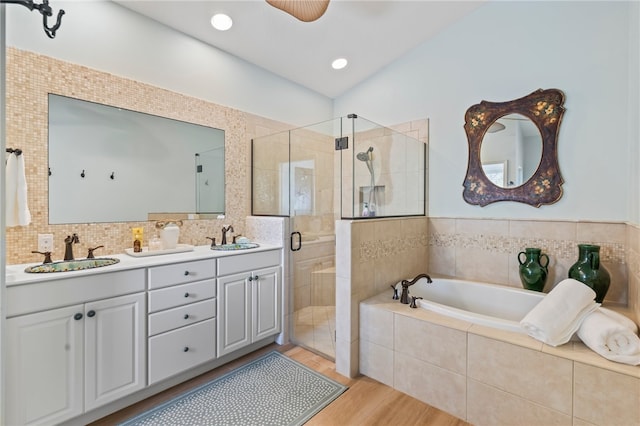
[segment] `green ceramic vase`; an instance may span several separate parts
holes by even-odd
[[[541,254],[541,249],[537,248],[525,248],[525,251],[518,253],[518,260],[520,264],[519,269],[519,273],[522,284],[525,289],[537,291],[543,291],[548,274],[549,257],[545,254]]]
[[[595,302],[602,303],[610,285],[610,277],[609,273],[604,266],[600,264],[600,255],[599,257],[600,246],[588,244],[578,244],[579,253],[578,260],[570,268],[568,274],[569,278],[575,279],[584,283],[595,291],[596,295]]]

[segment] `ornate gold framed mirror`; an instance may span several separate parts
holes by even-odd
[[[522,98],[501,103],[484,101],[470,107],[465,114],[465,128],[469,146],[469,155],[467,173],[464,181],[463,199],[470,204],[484,206],[497,201],[513,201],[525,203],[536,207],[557,202],[561,197],[563,180],[559,168],[557,154],[557,139],[561,121],[564,111],[564,93],[557,89],[538,90]]]

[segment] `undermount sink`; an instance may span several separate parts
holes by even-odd
[[[96,258],[92,259],[85,259],[65,261],[61,261],[28,267],[24,270],[28,273],[44,273],[59,272],[76,271],[108,266],[118,263],[120,259],[112,258]]]
[[[214,250],[226,251],[241,250],[251,249],[259,247],[259,244],[255,243],[230,243],[232,244],[228,244],[212,246],[211,249]]]

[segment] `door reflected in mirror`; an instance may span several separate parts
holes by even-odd
[[[497,119],[487,130],[481,144],[481,157],[482,169],[489,180],[498,187],[505,188],[514,188],[522,185],[532,177],[539,166],[542,155],[542,137],[536,125],[529,119],[519,114],[510,114]]]

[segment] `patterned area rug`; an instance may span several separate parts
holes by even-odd
[[[274,351],[252,362],[124,422],[120,426],[147,425],[272,425],[302,425],[347,389],[347,387],[320,374],[278,352]]]

